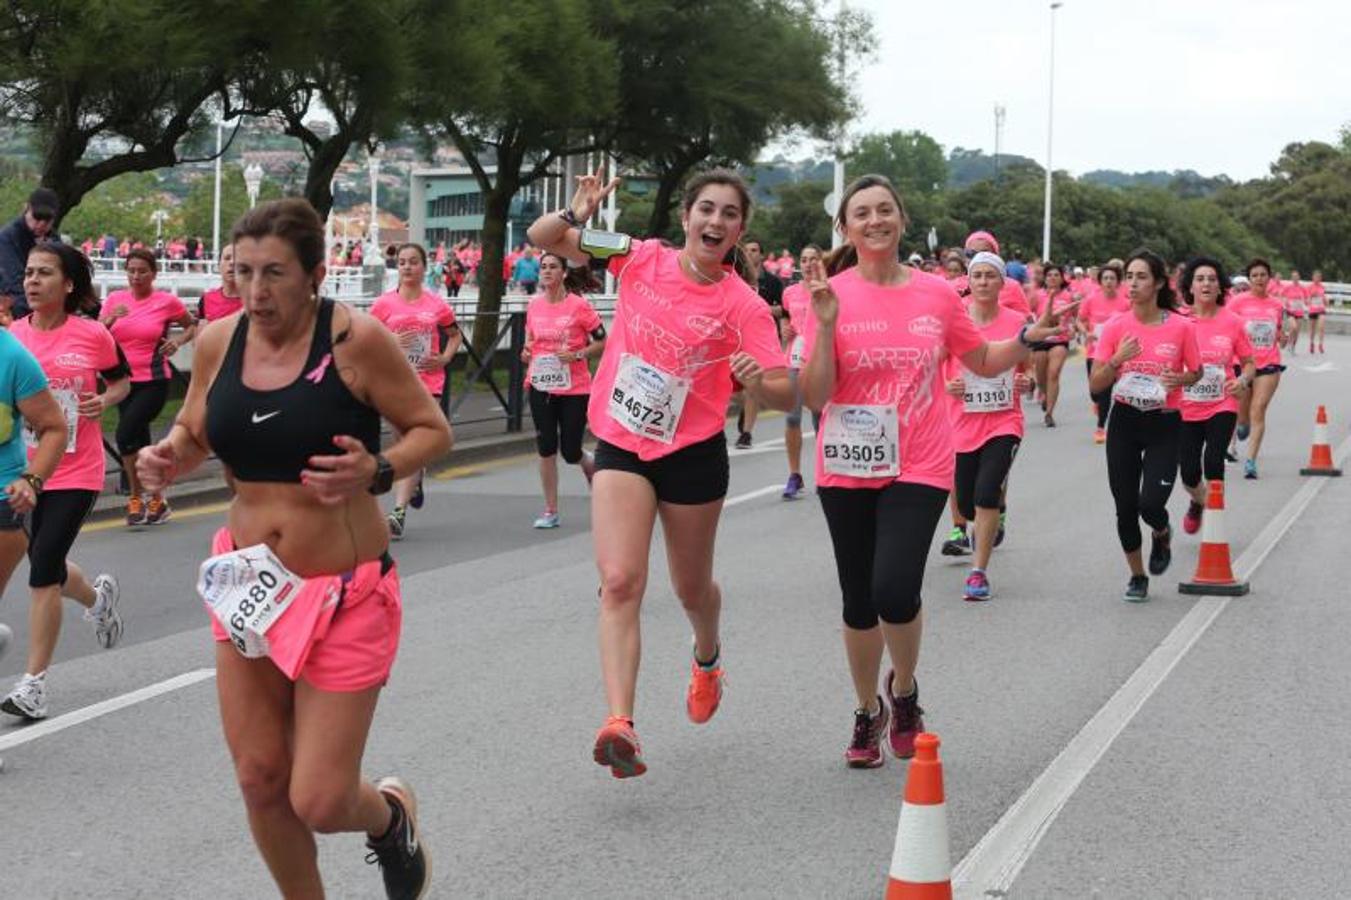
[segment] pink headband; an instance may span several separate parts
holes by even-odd
[[[999,244],[993,235],[985,231],[975,231],[966,238],[964,249],[970,249],[973,243],[980,240],[985,240],[990,244],[994,253],[999,254]]]

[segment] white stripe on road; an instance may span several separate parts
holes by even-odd
[[[31,725],[20,727],[12,733],[0,736],[0,750],[9,749],[126,708],[167,693],[196,684],[215,676],[215,669],[197,669],[128,693]]]
[[[1071,796],[1147,701],[1227,606],[1233,598],[1207,598],[1199,600],[1140,666],[962,860],[953,872],[953,893],[960,900],[1004,896]],[[1305,483],[1235,562],[1236,577],[1241,581],[1248,580],[1330,479],[1315,477]],[[1351,437],[1339,446],[1335,456],[1339,464],[1351,451]]]
[[[761,497],[776,492],[782,491],[784,486],[775,484],[764,487],[739,495],[726,499],[724,503],[724,508],[735,506],[747,501]]]

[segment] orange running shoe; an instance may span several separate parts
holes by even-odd
[[[692,661],[690,682],[687,695],[687,712],[690,720],[697,725],[708,722],[716,712],[719,706],[722,694],[723,670],[719,667],[705,669],[699,665],[697,661]]]
[[[133,495],[129,498],[126,510],[126,522],[128,526],[136,526],[145,524],[146,514],[146,506],[141,496],[137,495]]]
[[[619,779],[640,776],[646,772],[646,766],[641,757],[641,748],[631,719],[621,716],[610,716],[597,734],[592,756],[597,764],[610,767],[612,776]]]

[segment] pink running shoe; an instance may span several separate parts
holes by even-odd
[[[881,748],[881,738],[887,727],[889,719],[889,714],[886,704],[878,697],[879,712],[875,717],[863,709],[856,710],[853,734],[845,755],[846,763],[849,768],[876,768],[884,764],[884,758]]]
[[[1201,526],[1204,510],[1204,506],[1193,501],[1189,503],[1188,510],[1183,519],[1183,528],[1185,533],[1190,534],[1194,534],[1198,532]]]
[[[887,678],[887,695],[891,708],[891,721],[888,737],[892,753],[899,759],[910,759],[915,754],[915,738],[924,730],[923,711],[918,704],[918,687],[916,679],[914,692],[910,697],[898,698],[893,691],[894,671],[890,671]]]

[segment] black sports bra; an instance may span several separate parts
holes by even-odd
[[[249,323],[247,315],[241,316],[218,373],[207,394],[206,427],[208,442],[219,458],[240,481],[297,483],[311,456],[341,454],[331,438],[344,434],[358,438],[372,454],[380,450],[380,417],[377,411],[357,399],[344,383],[333,360],[332,322],[334,302],[324,298],[320,303],[309,353],[300,375],[291,384],[274,390],[254,390],[243,383],[243,358]]]

